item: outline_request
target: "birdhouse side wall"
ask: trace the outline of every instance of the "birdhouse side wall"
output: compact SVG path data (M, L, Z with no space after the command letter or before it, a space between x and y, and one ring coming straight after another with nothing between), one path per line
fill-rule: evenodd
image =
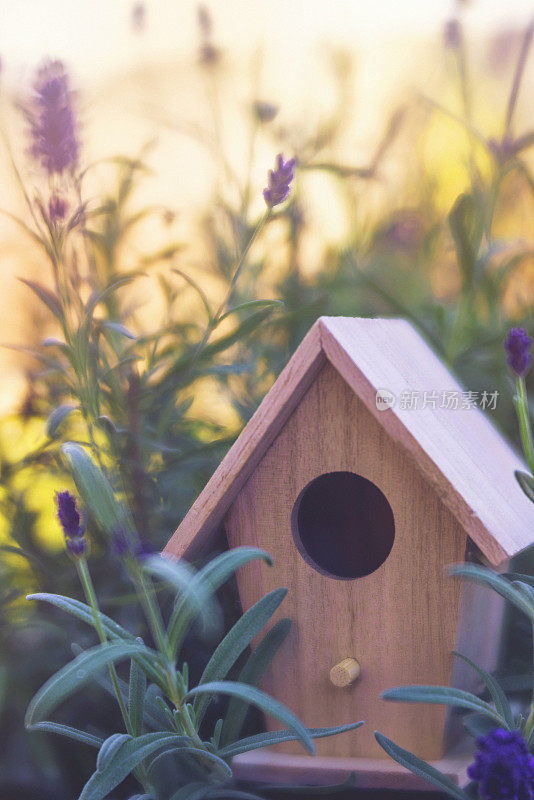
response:
M292 629L265 680L264 688L295 711L310 728L365 720L365 727L357 731L317 742L319 755L355 757L385 757L372 736L376 728L425 759L441 757L446 711L437 706L388 703L380 699L380 693L390 687L413 683L448 685L450 680L461 590L460 582L446 577L445 565L463 560L467 535L403 450L388 438L383 429L332 366L327 363L230 507L225 523L230 546L255 545L265 548L274 558L274 568L256 562L238 571L238 586L245 611L268 591L283 585L290 590L276 618L291 617ZM389 556L375 572L354 580L339 580L319 572L297 548L292 532L292 517L295 501L310 481L328 472L350 471L371 481L384 493L392 509L395 523L395 540ZM345 658L356 658L361 666L361 677L349 687L334 687L329 679L330 669ZM286 752L297 752L294 745L282 745ZM274 729L279 723L268 721Z

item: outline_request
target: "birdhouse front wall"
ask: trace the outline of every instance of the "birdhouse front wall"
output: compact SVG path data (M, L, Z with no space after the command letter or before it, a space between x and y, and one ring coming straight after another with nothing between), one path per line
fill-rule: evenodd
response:
M258 545L274 556L274 567L252 563L238 572L238 584L244 611L272 589L285 585L290 591L277 616L292 618L292 629L265 680L264 688L290 707L311 728L365 720L365 726L358 731L317 742L320 756L383 757L383 752L376 744L372 733L376 728L427 760L442 755L445 711L437 706L388 703L380 699L380 692L390 687L412 683L449 684L459 610L461 583L446 577L445 565L463 560L467 535L411 460L387 434L330 363L325 365L234 501L224 522L230 546ZM351 494L350 474L362 477L361 485L372 490L360 519L349 502L355 530L354 542L328 549L342 516L344 487ZM362 670L359 678L347 687L334 686L330 679L330 669L346 659L356 659ZM314 480L331 473L346 475L330 498L328 489L301 508ZM384 563L362 577L346 578L354 568L353 545L369 572L374 558ZM297 527L302 521L316 533L312 548ZM394 522L392 545L382 541L382 531ZM292 744L280 746L287 752L298 752ZM326 571L315 559L320 557L329 565Z

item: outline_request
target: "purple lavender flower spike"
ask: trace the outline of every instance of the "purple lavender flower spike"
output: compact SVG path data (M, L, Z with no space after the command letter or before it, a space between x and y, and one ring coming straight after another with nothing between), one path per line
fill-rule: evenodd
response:
M458 50L462 43L463 34L461 24L457 18L454 18L447 21L444 31L444 37L446 46L454 50Z
M270 170L268 174L268 186L263 192L263 197L268 208L273 208L283 202L287 197L289 193L290 185L294 177L294 168L297 160L293 158L284 163L283 154L278 154L276 161L276 167L274 171Z
M56 223L60 222L65 218L68 208L68 203L64 198L57 194L53 194L49 200L48 206L49 218L52 223Z
M132 554L132 549L128 538L124 529L122 528L116 528L112 531L111 538L111 549L114 555L120 558L123 558Z
M64 535L67 549L73 556L78 557L83 556L86 552L86 546L85 531L81 523L81 519L77 507L75 497L67 490L56 493L57 513Z
M38 71L34 86L34 93L28 113L32 141L31 154L50 174L57 173L62 174L65 170L74 168L77 164L79 155L79 143L77 133L77 126L73 108L73 94L70 89L68 76L61 61L46 62Z
M511 329L506 338L504 345L507 355L507 362L510 368L518 378L526 374L532 361L532 357L530 350L532 344L532 340L525 329L517 327Z
M77 509L76 500L74 496L67 490L56 493L57 509L57 514L65 536L69 538L79 538L84 535L81 526L81 522L80 515Z
M530 754L525 740L518 731L508 731L497 727L486 736L477 739L478 748L474 762L468 769L468 777L478 784L479 797L483 800L534 800L534 757Z

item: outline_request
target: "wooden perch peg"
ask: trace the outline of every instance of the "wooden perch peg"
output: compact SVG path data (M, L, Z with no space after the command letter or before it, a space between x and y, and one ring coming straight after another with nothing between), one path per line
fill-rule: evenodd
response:
M330 681L334 686L341 687L345 687L356 681L362 671L359 662L353 658L345 658L333 667L330 671Z

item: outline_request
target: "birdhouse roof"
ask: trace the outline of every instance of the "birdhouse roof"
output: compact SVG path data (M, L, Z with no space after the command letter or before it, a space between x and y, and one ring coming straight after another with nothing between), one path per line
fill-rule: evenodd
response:
M232 502L254 470L325 363L330 362L393 440L401 445L488 560L497 565L534 543L534 508L514 479L514 470L526 470L524 463L492 425L488 412L469 404L469 396L412 326L404 320L322 317L313 326L170 540L165 553L190 557L205 547L216 533ZM377 393L380 389L395 397L394 405L384 410L377 409ZM444 398L458 399L458 408L447 407ZM413 396L419 401L416 408L410 407Z

